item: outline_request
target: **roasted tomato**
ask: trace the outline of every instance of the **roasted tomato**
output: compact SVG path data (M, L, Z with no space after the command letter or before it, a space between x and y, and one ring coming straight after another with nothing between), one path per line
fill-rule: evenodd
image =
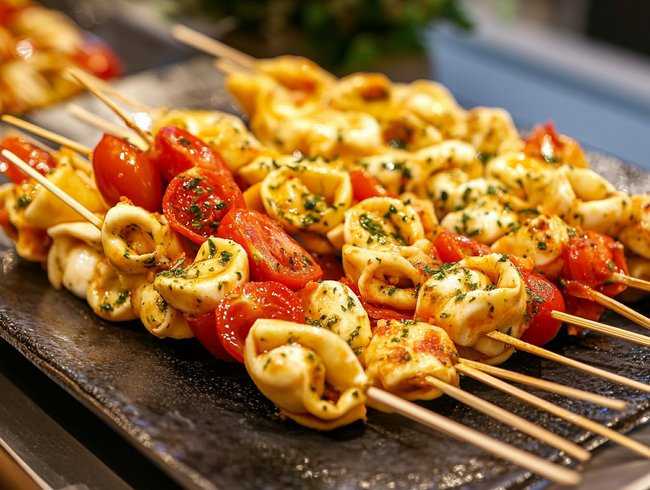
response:
M434 242L434 246L438 258L445 263L457 262L468 256L480 256L493 253L489 246L467 237L459 235L447 230L441 229L437 234Z
M246 207L243 196L240 190L232 179L220 173L198 167L194 167L179 174L170 181L163 198L163 212L172 228L195 243L200 244L207 238L216 234L222 220L231 209Z
M216 331L222 344L229 354L239 361L243 363L243 350L246 338L250 329L255 321L260 318L285 320L304 324L305 315L300 298L292 291L280 283L269 281L267 282L248 282L221 300L217 305L215 312Z
M529 155L543 160L548 163L557 163L559 162L579 167L588 167L587 160L582 149L576 140L561 134L557 133L553 123L549 121L545 125L536 125L526 138L524 152Z
M219 173L223 173L233 178L227 166L217 151L184 129L173 126L165 126L159 130L156 135L151 155L152 160L159 169L163 178L167 182L171 181L178 174L194 167L206 168Z
M186 315L186 319L191 330L196 338L212 355L218 359L226 361L236 361L223 346L215 326L215 313L212 312L198 317L190 315Z
M344 275L341 261L338 256L330 255L318 256L320 255L312 255L312 257L315 261L321 268L323 272L321 279L324 280L337 280Z
M361 169L354 169L349 172L353 190L353 196L355 200L360 201L373 197L383 197L387 196L392 197L397 197L387 191L386 189L377 179L367 172Z
M538 346L544 345L552 340L556 336L560 329L562 323L551 316L552 311L557 311L564 312L566 308L563 297L559 289L544 277L533 273L524 272L523 277L526 284L526 290L528 294L527 313L530 323L520 339Z
M123 72L123 69L121 61L115 52L105 43L93 40L86 40L79 49L73 56L73 60L79 67L83 68L99 78L107 80L121 76Z
M273 219L258 211L247 209L233 209L224 218L217 234L218 237L230 239L241 245L248 253L251 276L253 280L262 281L276 281L294 290L302 289L309 281L317 280L322 277L323 271L306 250L301 246Z
M124 140L106 133L93 152L93 169L98 188L105 201L111 206L117 203L121 197L126 197L134 204L150 211L160 211L162 196L162 182L159 172L149 159L149 155Z
M0 149L9 151L13 153L40 173L45 175L56 166L56 162L51 154L45 150L19 137L11 136L6 136L0 143ZM0 172L4 173L13 183L21 183L28 180L28 176L23 173L3 156L0 154Z

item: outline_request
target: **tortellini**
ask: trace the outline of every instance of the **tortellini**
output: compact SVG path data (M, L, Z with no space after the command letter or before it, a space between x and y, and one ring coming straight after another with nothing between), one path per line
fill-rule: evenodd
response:
M471 348L486 356L485 362L490 362L490 358L498 358L502 362L504 353L512 354L512 349L499 342L486 338L483 334L497 330L519 338L527 325L525 319L527 295L524 281L516 268L505 255L498 254L491 254L479 257L468 257L455 264L448 265L433 274L420 288L415 317L444 328L456 345Z
M650 195L637 195L632 197L632 204L631 221L623 226L619 236L620 241L633 252L646 259L650 259Z
M227 293L248 281L249 277L249 266L247 254L241 246L232 240L210 237L201 246L198 251L194 262L185 268L180 264L173 268L158 273L153 283L154 287L169 305L185 313L197 315L206 314L214 310L219 300L225 297Z
M455 345L443 329L426 323L413 321L379 320L374 335L366 351L364 358L367 374L373 384L390 392L408 400L430 400L442 395L441 391L427 382L426 378L430 376L456 386L459 384L459 377L454 366L459 357Z
M511 151L517 151L523 148L523 142L516 127L515 126L510 115L507 111L498 108L476 107L467 113L467 132L464 139L470 143L477 151L489 156L496 155Z
M124 284L105 258L102 257L97 261L93 275L89 282L85 297L89 305L95 314L104 320L116 322L128 321L136 319L137 317L133 310L131 302L131 295L128 287Z
M253 325L247 337L244 352L245 366L251 378L260 391L276 405L284 415L305 426L320 430L330 430L365 418L366 410L365 405L368 380L361 364L347 343L334 333L326 329L279 320L259 319Z
M347 172L314 165L305 164L294 168L284 167L270 173L263 181L261 191L264 206L268 214L282 224L284 228L291 232L306 231L324 234L343 221L345 213L352 203L352 187L350 178Z
M330 330L346 341L356 354L361 353L367 346L372 336L369 318L361 303L353 291L347 286L337 281L326 280L320 282L311 290L305 293L304 299L306 320L309 324Z

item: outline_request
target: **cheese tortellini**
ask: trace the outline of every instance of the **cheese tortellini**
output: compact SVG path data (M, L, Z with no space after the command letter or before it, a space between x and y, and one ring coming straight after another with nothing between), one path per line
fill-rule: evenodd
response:
M260 391L276 405L284 415L305 426L320 430L330 430L365 418L366 412L365 404L368 379L361 364L347 343L336 334L326 329L279 320L259 319L253 325L247 337L244 352L245 366L251 378Z

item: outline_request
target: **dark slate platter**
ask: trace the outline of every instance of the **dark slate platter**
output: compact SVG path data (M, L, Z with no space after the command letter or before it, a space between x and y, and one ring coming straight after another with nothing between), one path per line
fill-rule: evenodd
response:
M84 302L49 286L45 272L37 265L18 259L5 235L0 235L0 335L33 363L90 408L178 482L188 488L298 489L302 488L425 489L542 488L546 482L481 451L396 416L370 410L367 424L357 423L330 433L319 433L279 419L273 406L257 392L242 366L212 360L195 341L159 341L136 324L112 325L95 318ZM120 84L121 90L152 106L164 105L232 110L211 61L203 58L164 70L131 77ZM650 414L649 396L519 352L504 367L629 401L629 409L622 413L552 395L541 394L546 399L625 432L645 422ZM650 383L650 350L592 333L585 339L560 338L550 347L559 353ZM569 465L574 464L555 450L446 398L422 404L453 419L542 456ZM463 387L593 450L602 445L603 439L469 380L463 380ZM650 189L649 176L612 158L591 154L593 167L626 192L643 192ZM33 115L31 119L92 145L99 135L71 119L61 106ZM604 321L641 331L625 320L611 316ZM94 110L99 104L84 96L78 102ZM650 300L636 306L644 314L650 314Z

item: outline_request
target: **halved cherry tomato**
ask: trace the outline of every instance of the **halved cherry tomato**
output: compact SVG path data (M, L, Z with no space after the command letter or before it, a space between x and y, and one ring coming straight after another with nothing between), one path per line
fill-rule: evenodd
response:
M389 192L377 179L367 172L361 169L354 169L349 172L350 177L353 190L353 199L360 201L373 197L398 197Z
M111 206L117 203L122 197L126 197L134 204L150 211L160 211L162 195L162 184L160 175L157 169L151 162L147 153L140 150L124 140L109 134L105 134L93 151L93 169L98 188L105 201Z
M235 360L223 346L215 326L215 313L213 312L197 317L188 314L185 317L189 326L197 340L215 357L218 359L231 362Z
M171 227L176 231L195 243L199 244L204 242L206 238L216 235L222 221L226 214L232 209L245 207L243 196L233 179L216 172L204 168L194 167L177 175L169 184L163 198L163 212Z
M180 173L196 166L209 169L219 173L225 173L232 178L232 175L219 153L200 139L183 129L173 126L165 126L159 130L156 135L151 155L153 162L159 169L164 180L168 182Z
M321 268L304 248L297 243L276 221L264 214L250 209L232 209L223 219L218 231L217 236L235 241L245 249L248 255L252 280L261 281L276 281L294 290L298 290L304 287L308 282L320 279L324 273Z
M562 312L566 311L566 306L562 295L558 288L544 277L533 273L523 272L523 278L526 284L526 289L529 297L527 304L527 314L529 317L529 325L522 335L521 340L539 346L544 345L552 340L560 330L562 323L551 316L553 310Z
M54 158L49 152L19 137L11 136L6 136L0 143L0 149L5 149L10 151L43 175L47 175L56 165ZM26 181L30 178L4 157L0 153L0 172L4 173L11 181L18 184Z
M295 293L285 286L276 282L269 281L265 282L248 282L218 302L215 312L216 330L223 346L236 360L243 362L243 350L246 338L250 329L255 321L260 318L285 320L304 324L305 315L300 298Z
M524 152L528 155L541 159L549 163L554 163L561 162L566 164L580 167L584 167L588 166L587 160L579 143L574 139L562 134L558 133L555 128L553 122L549 121L543 125L536 125L525 139L525 145Z
M627 267L623 251L623 246L608 236L591 231L587 231L578 235L570 237L569 243L563 251L564 265L561 276L565 280L577 282L597 290L608 296L613 297L625 290L626 286L621 284L607 283L613 272L619 272L627 274Z
M321 279L324 280L337 280L344 275L341 261L338 256L330 255L321 256L315 254L311 256L314 260L321 268L323 272Z
M83 68L99 78L107 80L121 76L123 72L122 62L114 51L105 43L94 40L86 40L73 56L73 60L79 67Z
M595 301L592 292L591 288L579 282L571 280L561 280L560 285L565 293L566 311L570 314L584 318L589 320L598 321L606 309ZM568 333L575 336L583 330L578 327L568 326Z
M471 238L456 234L447 230L441 229L437 234L434 243L438 258L445 263L457 262L468 256L480 256L492 253L490 247Z

